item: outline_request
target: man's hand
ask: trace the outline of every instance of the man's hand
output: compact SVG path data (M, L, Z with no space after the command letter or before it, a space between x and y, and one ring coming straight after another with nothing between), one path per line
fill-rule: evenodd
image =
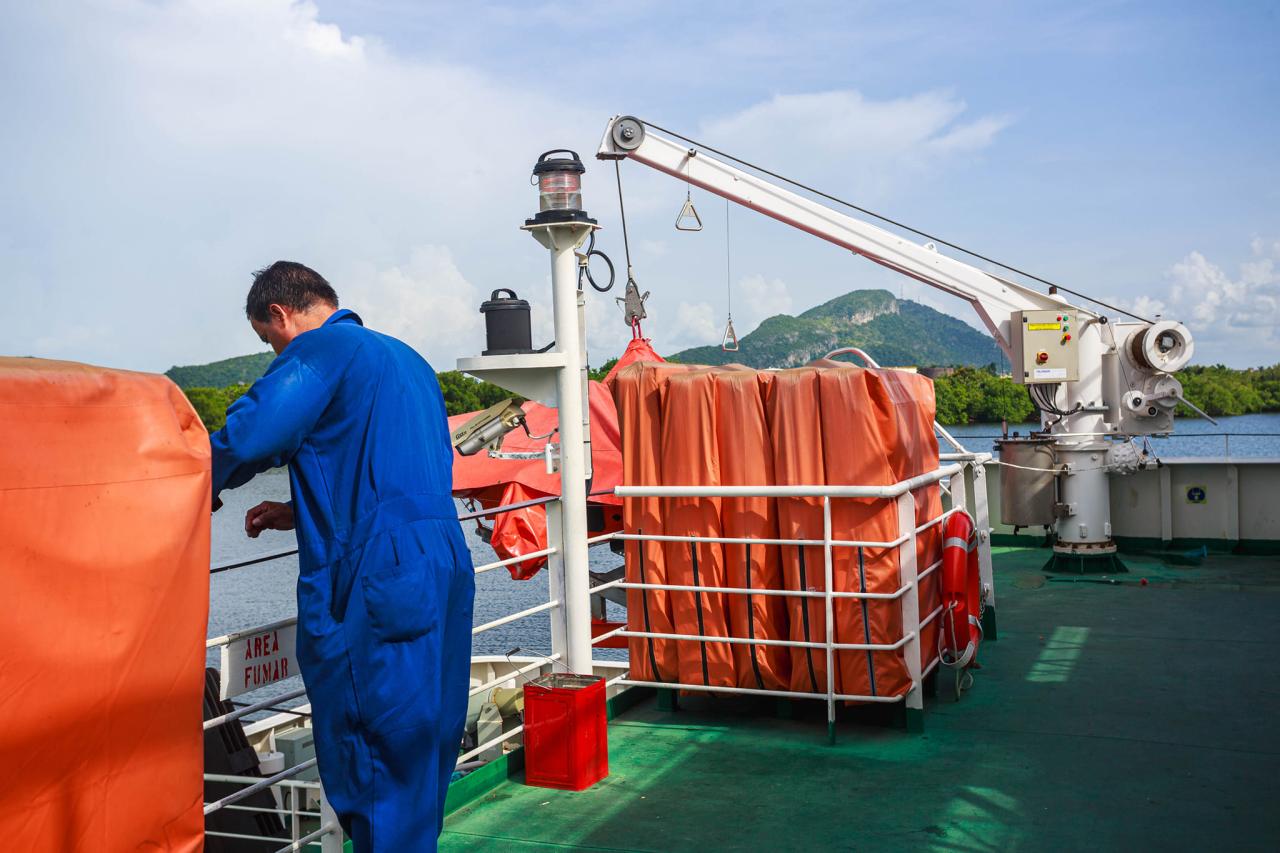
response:
M293 508L289 504L271 501L265 501L247 511L245 518L245 531L248 537L257 538L262 531L267 529L278 530L293 530L295 525Z

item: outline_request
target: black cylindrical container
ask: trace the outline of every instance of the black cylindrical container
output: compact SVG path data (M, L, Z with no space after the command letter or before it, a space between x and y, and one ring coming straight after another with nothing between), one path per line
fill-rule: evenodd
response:
M491 298L481 304L480 311L485 317L487 347L481 355L525 354L533 352L531 337L530 307L528 301L518 298L512 289L503 288L492 291ZM504 292L510 296L503 297Z

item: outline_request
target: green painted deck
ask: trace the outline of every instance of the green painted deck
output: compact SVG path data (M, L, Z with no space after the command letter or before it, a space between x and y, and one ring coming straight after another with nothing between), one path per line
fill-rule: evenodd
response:
M1118 585L1049 580L1039 572L1045 550L997 549L999 641L984 645L976 686L956 705L927 699L923 735L860 719L856 708L842 714L836 745L827 745L823 704L803 702L796 719L779 719L768 701L682 697L679 712L659 711L650 699L620 716L609 726L611 776L584 793L526 787L517 774L448 817L441 850L535 850L553 848L624 851L798 850L892 850L1275 849L1280 846L1280 578L1280 558L1211 556L1198 566L1174 567L1154 556L1125 556L1132 572Z

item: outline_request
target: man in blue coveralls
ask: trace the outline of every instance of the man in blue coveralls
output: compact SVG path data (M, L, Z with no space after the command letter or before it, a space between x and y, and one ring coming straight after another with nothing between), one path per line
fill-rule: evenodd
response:
M265 375L228 409L226 426L211 436L214 498L274 466L289 465L292 500L288 503L265 502L248 511L244 527L251 538L264 529L296 529L299 551L297 652L312 707L315 743L324 790L358 852L434 850L442 826L444 800L463 732L468 693L474 578L472 563L451 496L453 457L442 396L432 367L403 341L366 329L356 313L338 308L338 296L322 276L301 264L280 261L255 274L245 309L254 331L278 353Z

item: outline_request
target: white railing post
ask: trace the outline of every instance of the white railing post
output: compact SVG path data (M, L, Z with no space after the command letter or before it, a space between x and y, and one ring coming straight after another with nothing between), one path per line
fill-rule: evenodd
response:
M547 546L555 551L547 557L549 600L565 602L565 568L563 542L563 508L559 500L545 504L546 514ZM568 607L562 606L551 611L549 616L551 632L551 654L555 659L553 666L553 671L567 671L568 648L566 623Z
M322 835L320 839L321 853L343 853L344 845L343 833L335 810L331 806L327 795L322 788L320 800L321 828L332 825L334 831Z
M918 732L923 731L923 696L921 666L919 599L917 584L916 504L912 492L906 491L896 499L899 535L903 540L899 547L900 585L911 588L900 598L901 605L903 636L909 637L903 649L907 669L912 683L905 699L906 724L908 731Z
M833 588L833 570L831 497L823 496L823 532L824 566L825 644L827 695L828 737L830 743L835 743L835 698L834 631L834 618L832 594ZM807 608L808 604L802 600L802 604Z
M969 466L972 473L973 495L973 513L977 535L977 543L980 579L980 584L986 607L982 622L984 640L997 640L996 617L995 613L996 593L994 584L989 512L985 462L981 457Z
M948 480L948 485L952 509L966 510L968 506L967 493L967 472L970 464L965 463L964 468L959 472L951 476Z
M299 814L300 810L298 801L300 796L305 796L305 792L296 786L290 786L289 794L290 804L290 818L291 840L296 845L301 835L300 818Z

